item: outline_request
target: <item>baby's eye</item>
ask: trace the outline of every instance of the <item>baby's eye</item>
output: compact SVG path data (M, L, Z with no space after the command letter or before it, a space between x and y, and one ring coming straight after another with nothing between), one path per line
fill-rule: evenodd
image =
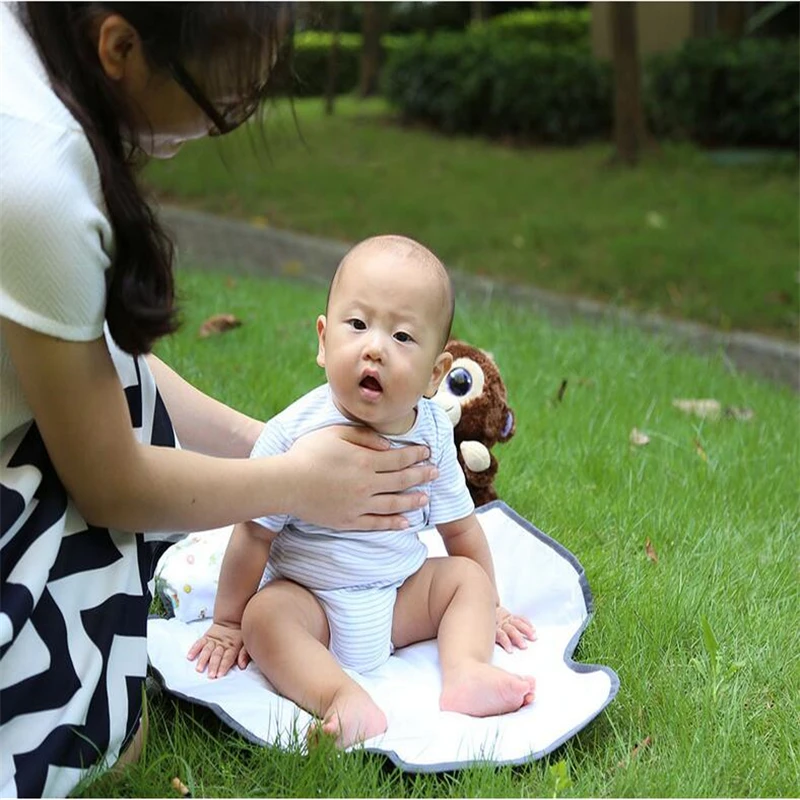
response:
M347 324L351 326L353 329L361 331L362 330L366 330L366 324L363 320L356 318L352 318L347 320Z
M401 343L408 343L413 341L413 337L408 333L404 331L399 331L394 334L394 338Z

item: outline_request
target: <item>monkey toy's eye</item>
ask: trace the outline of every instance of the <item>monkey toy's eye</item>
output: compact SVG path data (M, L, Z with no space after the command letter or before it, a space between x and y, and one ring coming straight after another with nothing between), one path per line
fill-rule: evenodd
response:
M462 397L468 394L473 384L472 377L469 371L462 367L456 367L447 375L447 384L448 388L452 394L458 397Z

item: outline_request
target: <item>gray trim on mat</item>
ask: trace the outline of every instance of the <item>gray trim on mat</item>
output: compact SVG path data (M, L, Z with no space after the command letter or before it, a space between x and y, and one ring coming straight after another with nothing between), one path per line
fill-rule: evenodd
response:
M554 751L594 720L616 698L620 685L619 678L614 670L607 666L577 662L572 657L582 634L593 616L593 599L585 571L575 555L551 537L545 534L511 508L503 500L496 500L476 509L478 515L496 508L565 559L577 573L587 613L586 619L566 646L564 653L564 662L569 669L580 674L601 671L609 676L611 683L608 696L602 705L581 723L543 749L520 758L503 760L475 759L469 761L447 762L430 765L414 765L404 762L395 751L366 747L364 751L385 756L401 770L414 773L428 773L452 771L469 767L490 764L494 766L515 766L539 759ZM186 701L206 707L247 740L259 745L273 746L240 725L217 704L200 700L169 688L158 670L151 666L151 670L158 674L162 686L170 693Z
M511 508L503 500L496 500L476 509L477 514L497 508L527 531L562 556L575 570L578 575L587 612L587 618L569 642L564 652L564 661L568 668L581 674L598 671L604 672L609 676L611 683L608 696L603 704L580 724L575 727L542 750L517 759L497 760L490 759L440 763L432 765L408 765L395 752L366 747L364 751L383 754L402 770L417 773L445 772L468 767L490 764L494 766L516 766L537 760L554 751L586 726L602 712L612 701L618 693L620 682L616 672L607 666L575 662L572 657L582 634L592 618L593 601L585 571L576 557L562 545L541 531Z

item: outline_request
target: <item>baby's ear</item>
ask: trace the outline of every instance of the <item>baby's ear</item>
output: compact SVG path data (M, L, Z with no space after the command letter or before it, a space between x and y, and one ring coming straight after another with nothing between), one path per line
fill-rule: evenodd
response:
M435 395L442 380L447 374L452 366L453 361L453 357L451 353L444 351L437 358L433 368L432 374L424 395L427 398L431 398Z
M325 368L325 340L326 318L323 314L317 317L316 328L318 339L318 352L316 361L317 361L318 366Z

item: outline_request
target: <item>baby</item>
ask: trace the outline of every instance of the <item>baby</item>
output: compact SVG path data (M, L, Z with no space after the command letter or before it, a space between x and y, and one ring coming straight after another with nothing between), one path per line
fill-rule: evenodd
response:
M269 421L253 450L253 458L285 452L298 437L327 425L360 424L373 428L397 446L413 442L427 445L439 476L427 487L428 503L408 515L408 528L400 531L344 532L320 528L288 516L270 516L235 526L223 562L211 629L191 647L188 656L212 677L225 674L235 661L243 668L251 657L276 690L321 719L321 730L343 748L386 731L385 714L342 667L365 673L385 662L393 648L436 637L442 670L440 709L485 717L514 711L534 700L534 678L510 673L490 664L495 640L508 650L535 637L530 621L511 614L500 605L490 552L456 457L452 427L444 410L430 400L453 360L443 349L449 337L454 307L454 293L444 265L421 244L401 236L377 236L359 243L344 257L331 282L325 316L317 318L318 364L326 370L327 381ZM416 532L435 523L449 555L430 559Z

